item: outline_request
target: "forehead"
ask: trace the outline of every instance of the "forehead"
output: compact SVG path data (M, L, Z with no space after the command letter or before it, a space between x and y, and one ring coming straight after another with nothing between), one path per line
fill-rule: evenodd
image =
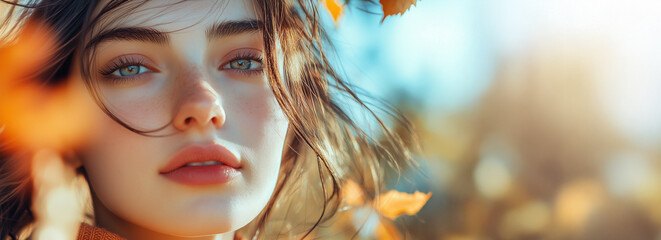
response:
M190 0L186 1L178 0L161 0L157 1L129 1L101 15L96 23L93 31L93 35L105 29L128 27L147 27L157 29L163 31L185 31L192 28L204 28L215 23L226 21L233 21L251 19L257 19L256 9L251 0ZM95 16L99 14L114 1L108 0L102 0L95 10Z

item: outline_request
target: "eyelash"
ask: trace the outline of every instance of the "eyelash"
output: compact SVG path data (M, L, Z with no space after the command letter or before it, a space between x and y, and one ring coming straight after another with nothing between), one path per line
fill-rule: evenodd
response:
M112 73L123 68L131 66L142 66L150 70L152 69L146 66L143 59L138 59L130 57L122 56L115 61L111 62L108 66L98 72L105 78L114 82L115 83L121 83L121 82L133 80L140 77L140 74L133 76L126 76L120 77L112 76Z
M250 51L243 51L237 53L229 60L220 65L218 69L224 71L230 71L234 72L248 76L250 76L263 73L263 58L261 55ZM238 60L252 60L262 64L262 66L258 69L245 70L235 69L223 69L223 67L232 62Z

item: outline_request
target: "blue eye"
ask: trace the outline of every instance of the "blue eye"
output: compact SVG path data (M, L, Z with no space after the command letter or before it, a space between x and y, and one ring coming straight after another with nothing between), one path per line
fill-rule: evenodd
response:
M233 60L228 63L221 68L223 69L227 69L246 70L254 70L261 69L262 65L262 63L258 61L250 59L236 59L238 60Z
M129 77L133 76L149 71L147 68L141 65L130 65L128 66L122 67L112 72L112 75L119 77Z

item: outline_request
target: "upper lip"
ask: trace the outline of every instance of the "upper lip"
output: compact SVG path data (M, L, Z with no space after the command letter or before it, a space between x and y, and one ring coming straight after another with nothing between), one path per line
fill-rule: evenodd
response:
M240 162L236 156L226 148L217 144L210 144L206 145L193 145L185 147L175 154L175 155L164 167L159 170L160 173L167 173L175 170L187 164L196 162L217 161L223 164L237 169L241 167Z

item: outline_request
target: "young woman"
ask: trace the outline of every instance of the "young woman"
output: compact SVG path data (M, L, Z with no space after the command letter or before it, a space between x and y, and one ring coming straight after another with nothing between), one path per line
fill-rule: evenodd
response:
M394 133L351 91L329 64L322 46L329 46L320 23L317 0L122 1L118 0L88 1L52 1L6 2L11 9L2 26L15 35L31 25L45 26L54 37L54 45L48 61L34 70L45 89L67 83L88 93L85 101L99 105L88 115L94 122L79 145L56 151L64 158L66 168L76 169L88 182L92 198L94 227L84 224L79 237L90 231L130 239L172 239L196 237L200 239L233 239L239 236L269 238L268 226L277 226L279 232L299 224L288 218L272 219L273 212L297 211L292 202L318 185L319 211L309 211L314 219L299 236L305 236L323 221L334 214L341 203L340 186L348 179L358 182L372 198L380 192L384 164L393 165L411 160L402 136L411 132ZM20 164L34 149L18 144L3 148L0 160L0 239L14 238L27 231L36 218L30 207L34 201L31 180L36 176ZM377 141L357 127L342 107L341 101L355 101L377 119L383 138ZM401 116L393 114L396 119L409 126ZM8 138L0 133L0 141L11 142ZM8 47L17 41L2 41Z

